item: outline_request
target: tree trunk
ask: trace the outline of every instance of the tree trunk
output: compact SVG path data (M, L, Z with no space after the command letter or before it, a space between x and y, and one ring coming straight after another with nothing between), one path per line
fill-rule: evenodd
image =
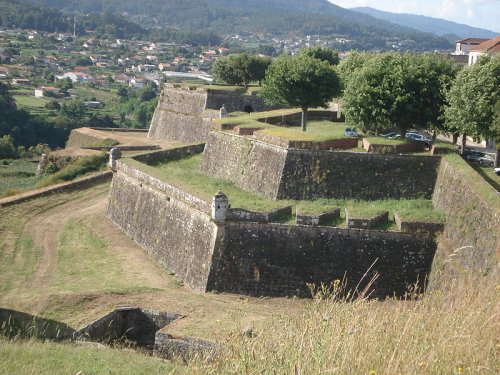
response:
M463 155L466 145L467 135L464 133L462 136L462 141L461 152Z
M307 108L302 108L301 126L302 131L306 132L307 122Z
M435 143L437 136L437 132L438 131L434 130L433 129L432 138L433 143Z
M456 133L456 132L452 134L452 138L453 136L452 141L455 146L456 145L458 140L459 134L460 133Z
M500 145L497 145L496 154L494 165L494 168L498 168L500 164Z

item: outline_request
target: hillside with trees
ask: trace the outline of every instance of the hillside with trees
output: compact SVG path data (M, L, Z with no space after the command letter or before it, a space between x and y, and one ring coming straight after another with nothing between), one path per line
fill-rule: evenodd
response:
M130 0L115 1L101 0L41 0L44 4L71 12L90 13L107 11L120 14L126 13L141 24L150 27L173 27L185 30L199 31L209 29L219 34L253 32L251 33L283 35L289 34L310 35L337 35L355 38L359 43L352 48L385 48L386 37L415 41L408 49L419 50L446 49L451 47L445 38L376 19L371 16L341 8L325 0L314 0L306 2L298 0L233 0L190 0L181 2L174 0L157 1L149 0L138 2Z
M74 15L65 13L55 8L33 4L24 1L10 0L0 0L0 28L8 28L31 29L48 32L72 33L76 31L77 36L86 34L88 29L93 31L97 37L102 37L126 39L148 39L154 41L173 41L181 43L189 43L195 45L207 45L220 43L221 37L214 32L209 30L199 32L172 28L161 28L147 29L139 24L123 16L107 10L76 15L76 30L74 30Z
M442 36L448 36L455 39L468 37L472 36L480 38L493 38L498 34L493 31L470 26L438 18L424 16L405 13L395 13L383 11L368 7L350 8L355 11L370 15L378 19L388 21L400 25L413 28L425 32L430 32Z

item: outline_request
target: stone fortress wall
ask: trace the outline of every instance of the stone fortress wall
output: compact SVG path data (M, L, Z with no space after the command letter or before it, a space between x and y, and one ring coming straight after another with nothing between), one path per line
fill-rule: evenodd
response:
M208 135L213 118L219 117L219 110L224 104L228 112L260 111L272 109L261 98L255 95L244 95L237 92L198 89L180 88L170 85L165 85L153 117L148 135L149 139L165 139L182 141L187 143L204 142Z
M387 155L353 152L335 152L323 150L307 150L289 149L236 135L212 130L208 137L201 167L207 173L231 181L241 188L271 199L349 198L369 200L394 198L398 199L431 198L437 176L437 169L440 157L404 155Z
M446 223L443 234L455 251L455 258L458 258L463 265L484 272L498 267L498 260L500 256L500 211L498 203L500 199L500 193L479 176L473 180L451 162L444 158L440 166L433 197L433 203L436 208L444 211L446 216ZM491 194L488 201L478 190ZM456 155L457 163L467 163Z
M108 216L138 243L181 278L185 284L197 291L204 292L213 290L254 295L284 296L288 295L311 296L306 283L320 284L347 278L349 288L354 289L361 280L360 288L374 276L378 275L374 288L373 296L401 295L407 291L407 286L417 284L422 286L430 269L436 246L433 238L426 235L331 227L248 222L233 215L231 221L217 222L212 219L208 203L201 200L118 160L110 192Z
M356 283L368 271L365 281L375 274L379 274L374 295L381 296L404 293L408 285L423 283L430 270L436 246L433 238L419 234L315 226L266 223L268 213L246 213L232 208L226 222L213 221L209 203L201 200L124 163L118 162L111 187L108 214L124 231L195 290L203 292L213 290L258 295L308 295L306 283L329 282L346 276L351 283ZM472 191L465 180L456 175L458 169L448 163L440 163L440 157L373 154L292 149L217 131L209 132L210 116L218 118L218 108L225 104L229 112L242 109L235 106L244 104L242 100L228 101L227 94L209 93L199 90L179 90L168 86L164 91L151 125L149 136L187 141L207 142L201 167L209 174L232 181L239 187L272 199L283 198L308 199L322 197L336 197L370 199L433 197L434 207L445 210L447 219L444 234L456 246L473 244L480 263L489 264L499 253L499 214ZM182 156L182 150L173 155L159 152L138 160L147 163ZM199 146L186 154L203 151ZM461 205L457 203L465 200L469 203ZM260 222L248 222L248 217ZM255 104L254 110L262 110Z

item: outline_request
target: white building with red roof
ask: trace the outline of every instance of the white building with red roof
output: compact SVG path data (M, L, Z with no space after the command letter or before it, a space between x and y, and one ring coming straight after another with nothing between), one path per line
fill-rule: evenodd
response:
M469 65L475 64L479 57L488 55L493 56L500 54L500 36L496 36L495 38L485 41L474 47L469 50Z

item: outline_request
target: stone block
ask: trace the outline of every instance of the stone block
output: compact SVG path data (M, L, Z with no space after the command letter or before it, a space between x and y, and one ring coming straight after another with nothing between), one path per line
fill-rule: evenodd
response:
M297 213L296 218L297 224L302 225L313 225L311 226L320 225L324 225L332 220L340 218L340 207L335 209L324 213L314 215L304 214Z
M345 210L346 216L347 228L369 229L373 229L382 224L386 223L388 220L388 211L382 211L369 217L356 217L356 215L351 213L348 209Z
M411 221L402 219L400 214L397 212L395 212L394 215L395 222L399 230L404 232L417 233L429 233L434 234L438 232L442 232L444 229L444 223L440 223L427 221Z

